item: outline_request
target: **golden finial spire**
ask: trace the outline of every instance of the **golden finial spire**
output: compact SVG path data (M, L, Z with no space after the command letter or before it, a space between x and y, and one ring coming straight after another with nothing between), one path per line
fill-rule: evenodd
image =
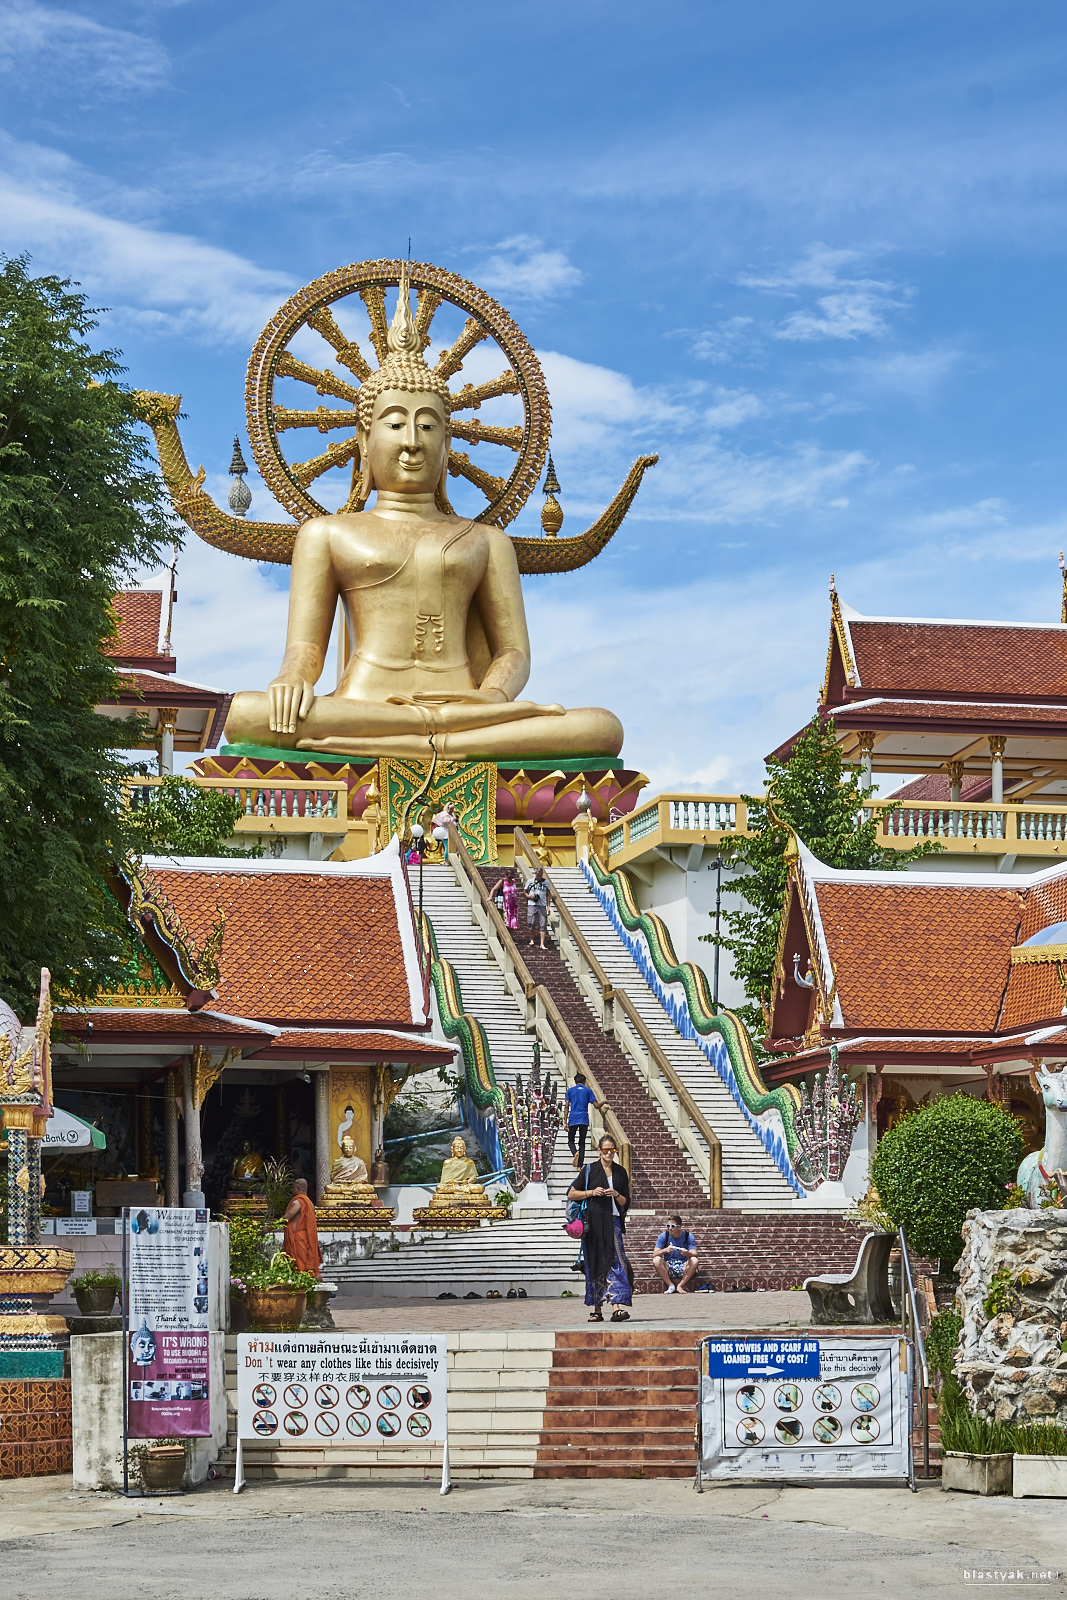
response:
M410 306L408 263L403 260L401 267L397 306L387 337L387 342L390 353L409 352L420 355L420 341Z

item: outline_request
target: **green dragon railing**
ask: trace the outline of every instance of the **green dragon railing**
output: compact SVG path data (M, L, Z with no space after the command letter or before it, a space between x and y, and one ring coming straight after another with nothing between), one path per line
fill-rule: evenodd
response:
M459 979L451 963L440 955L433 926L426 913L421 913L420 933L424 958L437 1004L439 1018L446 1037L459 1043L463 1060L465 1097L468 1120L488 1158L493 1162L494 1170L502 1170L504 1164L499 1141L498 1120L504 1113L504 1095L496 1081L488 1039L480 1020L465 1011Z
M591 889L679 1033L697 1043L719 1075L755 1133L799 1196L806 1193L794 1167L794 1154L800 1154L794 1117L800 1106L800 1094L791 1084L770 1089L764 1082L746 1029L734 1013L720 1009L716 1015L706 974L692 962L679 963L669 932L660 917L640 910L628 876L623 870L607 872L595 858L582 865Z

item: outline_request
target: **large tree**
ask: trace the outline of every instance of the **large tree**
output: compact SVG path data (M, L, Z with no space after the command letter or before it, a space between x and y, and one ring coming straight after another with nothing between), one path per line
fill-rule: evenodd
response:
M30 277L25 259L0 260L0 992L23 1016L33 1011L41 966L50 967L57 990L90 999L124 951L118 908L102 887L112 861L129 843L116 780L127 767L115 746L123 727L95 713L96 704L116 700L120 674L102 650L117 628L110 597L144 565L159 564L161 549L176 537L172 520L114 350L94 350L86 340L97 323L84 298L66 279Z
M228 845L226 841L233 835L242 812L241 803L225 789L205 788L179 776L166 776L159 784L143 789L144 803L133 807L127 821L131 836L131 847L139 854L156 854L173 856L258 858L264 854L260 845L245 849ZM134 783L130 793L136 802L142 794Z
M931 841L901 852L879 844L880 816L874 815L862 821L862 810L873 791L861 783L859 770L844 763L831 720L823 724L816 715L797 741L789 761L767 760L767 797L744 796L751 837L739 837L723 846L723 858L748 869L745 876L723 885L723 892L744 897L741 905L721 913L728 931L717 938L714 931L701 937L728 950L749 1002L738 1011L756 1041L765 1034L763 1004L772 991L777 942L788 876L785 854L791 829L823 864L839 868L901 870L918 857L940 852L942 847Z

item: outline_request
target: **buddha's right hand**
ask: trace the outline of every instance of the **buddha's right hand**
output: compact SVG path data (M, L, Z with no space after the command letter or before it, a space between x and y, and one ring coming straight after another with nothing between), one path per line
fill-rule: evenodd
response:
M287 673L272 681L267 690L270 729L272 733L291 734L297 732L297 722L306 717L314 701L314 682L300 675Z

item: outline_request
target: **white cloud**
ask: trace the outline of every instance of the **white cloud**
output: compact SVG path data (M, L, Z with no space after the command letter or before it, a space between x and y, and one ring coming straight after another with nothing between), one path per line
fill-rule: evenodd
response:
M739 390L733 391L719 387L715 392L714 404L703 413L705 423L716 429L735 427L762 414L764 409L763 403L752 393Z
M918 351L900 351L868 357L857 357L845 364L834 364L840 370L865 387L899 393L915 399L923 399L945 378L958 367L963 358L963 351L949 347L942 346Z
M736 360L758 341L753 318L748 316L735 315L721 321L714 327L702 330L697 336L692 347L692 354L699 359L719 363Z
M811 244L793 264L768 274L742 273L738 280L742 286L799 299L811 291L826 291L815 295L814 306L793 311L774 331L779 340L808 342L823 339L854 340L862 336L883 337L891 331L885 312L905 306L908 292L889 280L846 275L846 270L861 261L860 252L833 248L818 242Z
M156 89L166 76L168 63L166 53L155 41L125 30L105 26L76 12L39 5L30 0L8 0L0 6L0 70L8 72L28 70L36 74L43 68L51 79L76 77L83 88L87 84L119 91Z
M583 276L562 251L543 248L542 240L523 234L504 239L491 248L493 252L476 269L476 280L494 293L521 299L546 299L560 294L576 286Z
M28 249L37 268L68 274L144 328L245 342L255 336L276 310L291 282L280 273L265 270L234 253L185 234L155 228L148 223L125 219L79 197L79 191L93 188L93 178L56 153L0 135L0 248L12 254ZM114 211L121 209L123 196L111 196Z

